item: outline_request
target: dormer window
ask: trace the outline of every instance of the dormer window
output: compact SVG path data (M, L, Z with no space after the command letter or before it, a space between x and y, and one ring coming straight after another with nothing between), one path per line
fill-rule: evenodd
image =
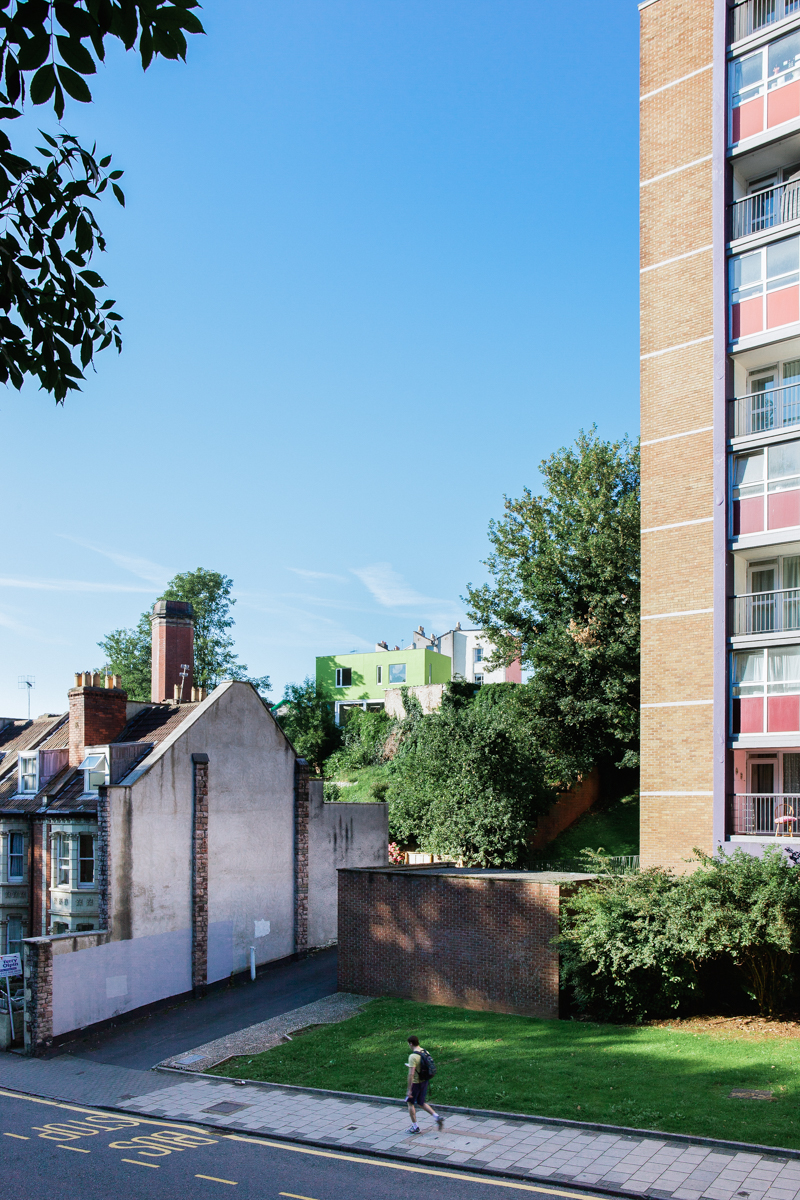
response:
M19 793L34 794L38 791L38 755L20 755L19 760L19 770L18 789Z
M107 762L106 755L102 753L90 753L83 760L78 769L84 771L84 793L97 793L99 787L104 785L108 782L107 775Z

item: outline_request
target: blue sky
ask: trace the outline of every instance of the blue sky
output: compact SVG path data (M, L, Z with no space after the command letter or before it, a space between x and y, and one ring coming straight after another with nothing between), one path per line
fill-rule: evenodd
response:
M438 633L463 616L465 585L483 580L487 523L502 512L503 495L539 487L538 462L594 422L606 438L638 434L637 243L637 11L634 3L551 5L531 0L209 0L202 14L209 36L192 40L187 64L158 63L144 76L133 57L114 52L93 82L94 105L68 107L64 124L113 154L125 172L126 210L109 203L99 213L110 249L97 263L124 315L124 353L104 352L83 392L60 407L34 388L0 391L5 549L0 576L0 715L25 715L27 702L17 677L35 676L31 712L62 711L73 672L102 665L96 641L112 628L132 625L172 574L204 565L235 579L237 650L254 674L270 673L276 699L286 683L313 673L315 655L372 648L377 638L402 644L418 624Z

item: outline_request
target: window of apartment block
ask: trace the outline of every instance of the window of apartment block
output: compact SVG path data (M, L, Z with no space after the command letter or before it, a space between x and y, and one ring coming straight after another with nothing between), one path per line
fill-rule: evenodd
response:
M477 663L482 662L483 658L483 648L479 646L474 648L474 662Z
M730 335L733 340L797 322L800 318L800 238L793 237L778 241L749 253L731 257L730 263L730 286L731 298Z
M382 683L382 666L379 664L376 668L376 683L381 686Z
M69 837L64 834L57 834L54 840L55 878L56 886L69 886L70 880Z
M95 871L95 838L90 834L80 834L79 839L79 886L90 886L94 885Z
M6 940L6 953L11 954L22 954L23 949L22 944L23 931L22 930L22 921L21 917L15 916L8 917Z
M19 791L25 793L35 793L37 790L37 755L20 755L19 762Z
M800 116L800 33L794 32L732 62L729 79L731 116L730 129L732 144Z
M401 684L406 682L406 663L394 664L389 665L389 684Z
M352 685L352 668L336 668L336 687L348 687Z
M786 528L800 524L800 439L776 444L750 454L739 455L734 458L732 481L733 487L732 503L733 535L742 535L769 529Z
M8 836L8 876L9 882L21 882L24 878L24 838L22 832L11 832Z

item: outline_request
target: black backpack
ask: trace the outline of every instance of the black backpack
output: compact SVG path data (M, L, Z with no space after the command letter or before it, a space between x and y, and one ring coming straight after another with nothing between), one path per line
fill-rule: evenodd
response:
M427 1051L417 1048L415 1052L420 1055L420 1063L418 1071L420 1081L426 1081L432 1079L436 1073L437 1067L432 1057Z

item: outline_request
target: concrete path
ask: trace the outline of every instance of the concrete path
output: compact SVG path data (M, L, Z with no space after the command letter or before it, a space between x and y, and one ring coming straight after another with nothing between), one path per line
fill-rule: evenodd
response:
M190 1052L167 1059L158 1066L188 1069L194 1072L204 1071L234 1056L261 1053L278 1045L294 1032L321 1024L339 1023L357 1014L373 998L344 992L337 992L312 1003L193 1048Z
M507 1175L676 1200L794 1200L800 1195L800 1151L796 1155L672 1138L662 1135L588 1127L574 1123L441 1109L446 1119L441 1133L425 1113L419 1117L423 1133L410 1136L404 1103L375 1097L354 1097L270 1084L241 1084L206 1077L176 1082L174 1074L162 1093L155 1092L121 1103L122 1110L172 1119L206 1123L228 1129L412 1159L445 1163L462 1168L482 1168Z
M167 1058L190 1052L193 1048L325 997L337 990L337 949L333 947L313 954L298 961L262 969L254 983L247 979L226 988L208 993L205 998L187 1000L175 1006L129 1023L122 1023L109 1030L77 1037L61 1048L60 1052L115 1066L147 1070Z

